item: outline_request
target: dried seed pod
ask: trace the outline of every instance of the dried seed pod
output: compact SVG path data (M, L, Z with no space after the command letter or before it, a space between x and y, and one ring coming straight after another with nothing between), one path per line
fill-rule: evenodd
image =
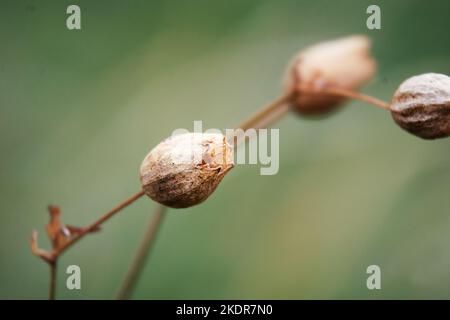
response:
M296 97L294 99L293 106L295 110L304 115L317 115L324 114L333 110L346 99L336 96L324 95L319 92L321 87L328 86L334 86L349 89L355 89L363 85L373 78L376 70L376 61L370 56L371 43L368 37L361 35L354 35L330 41L322 42L301 51L293 60L287 71L285 78L284 87L285 91L298 91ZM305 94L304 89L311 90ZM304 92L299 92L300 86Z
M391 113L394 120L398 125L407 131L415 135L425 139L432 139L450 137L450 77L443 74L428 73L409 78L401 84L395 93L391 105Z
M140 169L141 183L146 194L154 200L164 205L175 208L185 208L198 204L207 199L216 188L224 176L233 166L233 148L228 144L224 135L207 133L187 133L169 137L156 146L144 159Z

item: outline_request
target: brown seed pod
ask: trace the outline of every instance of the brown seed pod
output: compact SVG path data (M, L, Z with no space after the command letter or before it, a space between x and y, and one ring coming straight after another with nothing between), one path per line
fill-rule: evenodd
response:
M321 94L319 89L328 86L333 86L348 89L355 89L363 85L373 78L376 70L376 61L370 56L371 43L368 37L361 35L354 35L330 41L322 42L301 51L296 56L287 70L284 83L284 89L287 91L297 91L298 93L294 99L293 106L295 110L304 115L319 115L327 113L335 109L345 99L335 96ZM305 89L311 92L305 94ZM301 86L302 91L298 90Z
M415 135L425 139L432 139L450 137L450 77L444 74L428 73L409 78L401 84L395 93L391 105L391 113L394 120L398 125L407 131Z
M213 133L187 133L169 137L156 146L144 159L140 169L141 183L146 194L154 200L164 205L175 208L186 208L200 203L208 198L216 188L224 176L233 166L233 148L228 144L224 135Z

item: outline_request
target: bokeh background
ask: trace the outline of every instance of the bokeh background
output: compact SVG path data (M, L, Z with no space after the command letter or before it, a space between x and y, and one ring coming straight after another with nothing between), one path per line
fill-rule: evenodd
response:
M0 13L0 201L0 299L46 299L48 284L48 266L30 253L29 241L32 228L39 230L41 246L48 248L43 226L48 222L47 204L61 205L64 222L84 226L139 189L138 167L148 151L176 128L192 128L194 120L203 120L206 128L229 128L278 95L285 65L298 50L316 42L355 33L363 33L373 38L373 52L379 62L378 76L363 91L388 100L402 79L425 72L450 73L450 2L440 0L364 1L255 1L230 0L176 1L1 1ZM311 299L450 298L450 139L424 141L402 131L385 111L354 101L340 112L322 120L306 120L291 114L276 125L280 130L280 172L274 176L260 176L258 166L239 166L229 173L213 196L204 204L185 210L170 211L133 297L139 299ZM67 299L113 299L156 204L145 197L103 226L102 233L87 237L61 257L57 297ZM65 268L72 263L82 267L82 291L70 291L65 288ZM82 31L68 31L65 25L67 5L77 3L82 9ZM366 6L377 2L382 10L382 30L369 31L366 27ZM366 287L366 268L373 263L382 269L382 290L369 291Z

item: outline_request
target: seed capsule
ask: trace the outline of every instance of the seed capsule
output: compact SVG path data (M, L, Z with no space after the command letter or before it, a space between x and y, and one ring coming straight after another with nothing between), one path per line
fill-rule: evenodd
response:
M175 208L186 208L200 203L208 198L216 188L224 176L233 166L233 150L223 134L187 133L169 137L156 146L143 160L140 170L141 183L146 194L154 200L164 205Z
M348 89L355 89L363 85L373 78L376 70L376 61L370 56L371 42L366 36L358 35L354 35L330 41L322 42L301 51L294 59L287 71L284 87L286 91L298 91L293 103L293 107L301 114L306 115L316 115L325 114L337 108L345 99L334 96L320 94L320 88L326 86L335 86ZM311 93L299 92L299 87L311 90Z
M443 74L428 73L409 78L400 85L394 95L391 106L391 113L394 120L398 125L407 131L415 135L425 139L432 139L450 137L450 77Z

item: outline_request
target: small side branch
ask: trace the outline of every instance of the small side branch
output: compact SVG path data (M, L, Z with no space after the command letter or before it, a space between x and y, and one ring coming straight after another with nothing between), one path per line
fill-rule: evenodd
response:
M71 246L82 238L87 234L95 230L102 224L108 220L114 215L137 200L145 194L143 190L142 190L137 193L129 198L125 200L112 209L107 213L100 217L99 219L83 229L74 237L59 248L58 249L55 254L58 256L66 250Z
M38 236L37 231L33 230L30 244L32 253L40 258L50 265L49 301L55 299L57 271L57 264L59 256L74 244L89 233L99 230L99 227L117 213L134 202L145 194L143 190L142 190L119 204L90 225L84 228L80 228L68 225L63 225L60 220L60 211L58 207L49 205L50 221L46 226L47 234L52 243L52 251L47 251L40 248L38 244Z

